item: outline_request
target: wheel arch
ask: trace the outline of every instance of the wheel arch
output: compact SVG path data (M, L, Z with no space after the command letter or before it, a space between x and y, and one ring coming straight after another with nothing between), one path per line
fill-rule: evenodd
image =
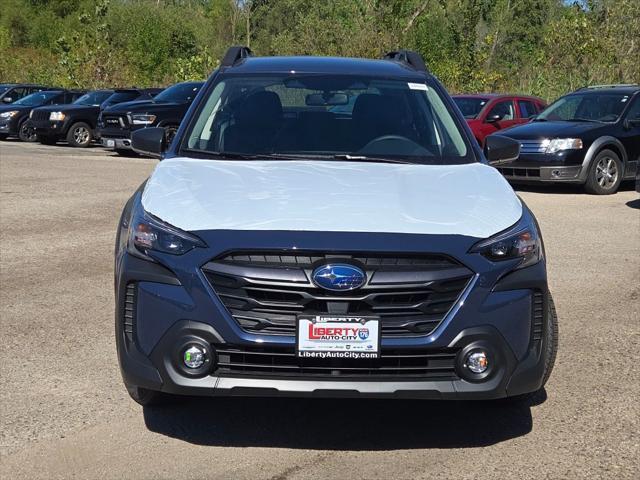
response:
M604 149L610 149L619 156L624 168L626 168L628 157L625 149L621 141L612 136L603 136L596 139L587 150L584 158L580 175L580 180L586 182L589 171L591 167L591 164L595 157Z
M96 119L92 120L88 118L80 117L76 118L71 118L67 124L67 132L73 126L77 124L78 123L84 123L88 125L91 129L95 131L96 129L97 123Z

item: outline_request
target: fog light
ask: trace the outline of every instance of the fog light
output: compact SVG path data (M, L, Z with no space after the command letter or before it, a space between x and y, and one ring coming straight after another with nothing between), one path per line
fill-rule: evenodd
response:
M488 362L488 358L486 352L482 351L474 351L467 356L465 363L465 367L475 374L481 374L485 372L489 366Z
M193 345L183 352L183 362L188 368L195 369L202 367L206 361L207 354L205 350L198 346Z

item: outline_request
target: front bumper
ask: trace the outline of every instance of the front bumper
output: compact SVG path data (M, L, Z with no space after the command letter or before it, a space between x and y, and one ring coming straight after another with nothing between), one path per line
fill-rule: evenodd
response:
M179 322L168 333L148 359L138 351L128 351L120 357L121 369L125 383L172 394L215 396L260 396L317 397L414 398L419 399L477 399L495 399L534 391L540 388L544 371L544 361L540 344L532 345L524 359L518 362L504 339L497 330L489 326L474 327L460 332L453 347L463 353L463 346L481 344L491 349L492 360L498 364L489 378L481 382L469 381L459 377L446 379L423 379L417 378L375 379L364 377L341 378L297 377L258 375L221 375L214 373L198 378L189 378L176 366L174 346L179 344L186 338L206 339L217 342L216 332L207 325L194 322Z
M7 120L0 120L0 134L9 135L17 135L17 122L12 119Z
M582 174L582 166L544 166L546 167L509 165L504 167L498 167L498 171L507 179L516 182L536 182L553 183L557 182L566 183L583 183Z
M580 151L563 151L555 154L533 153L521 153L517 161L498 167L498 169L508 180L516 182L569 183L584 183L587 173L583 164L584 157L584 153L581 149Z
M131 144L131 140L128 138L119 138L101 137L101 143L103 147L116 150L132 150Z
M188 338L203 343L214 353L233 348L293 352L295 347L295 336L263 335L245 332L230 316L197 267L188 273L170 258L154 264L125 252L118 254L116 265L116 335L121 373L126 384L174 394L203 395L219 395L424 398L441 399L493 399L535 391L542 385L544 365L542 337L538 332L547 308L537 308L548 302L545 262L504 275L505 271L486 268L486 259L468 255L469 244L459 239L445 239L447 246L458 258L467 254L471 269L477 272L469 289L457 302L437 328L427 335L382 338L381 355L401 349L405 353L424 355L445 350L456 357L450 375L438 378L428 375L377 376L360 374L348 375L313 375L303 371L283 374L277 372L229 371L215 366L209 374L198 377L188 374L180 364L180 348ZM204 237L207 244L216 244L220 252L245 248L256 242L264 248L283 247L274 232L233 232L227 237L217 231L215 243ZM481 380L467 378L462 366L466 347L479 342L490 351L495 367L489 376ZM282 238L303 248L317 251L336 241L332 234L285 232ZM389 235L349 234L341 240L367 242L371 249L392 248ZM417 251L426 239L399 236L396 241L406 252ZM196 250L185 255L202 255L187 261L192 265L204 265L212 253ZM136 284L136 293L127 296L127 287Z
M68 130L69 125L67 120L61 121L38 120L34 121L32 119L32 124L35 129L37 135L50 138L63 138L66 134Z

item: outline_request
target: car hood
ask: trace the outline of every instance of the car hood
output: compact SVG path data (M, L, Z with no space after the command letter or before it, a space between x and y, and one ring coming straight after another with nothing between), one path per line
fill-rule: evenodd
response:
M40 111L44 111L51 112L57 111L69 113L72 112L94 112L97 114L101 108L98 106L89 105L67 104L59 104L57 105L52 105L40 107L36 108Z
M187 231L218 230L272 230L344 232L377 232L423 234L455 234L481 238L486 238L507 228L517 222L522 214L522 205L508 183L494 168L480 163L445 166L323 161L225 161L184 158L172 158L160 162L146 184L142 197L142 205L146 211L172 225Z
M522 125L516 126L502 130L495 134L506 136L517 139L537 139L567 137L578 136L584 133L606 127L606 125L601 123L589 122L548 121L535 121Z
M25 111L25 110L29 111L35 107L23 105L8 104L6 105L0 105L0 113L10 111Z

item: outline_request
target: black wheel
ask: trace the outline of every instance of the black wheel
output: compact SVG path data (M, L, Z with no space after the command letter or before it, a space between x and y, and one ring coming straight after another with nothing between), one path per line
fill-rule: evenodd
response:
M18 130L18 135L20 140L26 142L33 142L37 141L37 136L34 128L29 120L25 120L19 125Z
M67 136L67 141L70 146L83 148L89 146L93 138L93 134L90 126L83 122L79 122L72 125L69 129Z
M7 136L6 134L0 134L0 140L6 140Z
M43 144L48 145L54 145L58 142L56 137L48 136L38 136L38 141Z
M125 385L130 396L134 401L143 406L149 406L164 405L175 401L175 397L170 395L140 387Z
M589 193L599 195L613 194L617 191L622 180L624 172L624 166L621 160L617 154L611 150L605 149L598 153L591 163L587 179L585 186L585 190Z
M167 146L171 145L172 142L177 132L178 128L178 126L170 125L164 127L165 131L165 135L166 143Z
M557 316L554 302L550 293L548 293L548 303L545 328L544 327L545 334L543 340L543 355L545 360L543 377L541 386L539 390L532 392L507 398L507 402L533 402L542 393L545 385L550 377L554 367L557 354L559 337L559 330Z

